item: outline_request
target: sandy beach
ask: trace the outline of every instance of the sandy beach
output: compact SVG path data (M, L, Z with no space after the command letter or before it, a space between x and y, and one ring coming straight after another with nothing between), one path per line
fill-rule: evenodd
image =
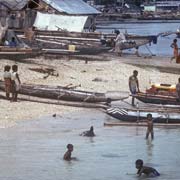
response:
M4 65L10 65L17 64L19 68L19 72L22 83L40 84L65 86L71 84L75 86L78 85L77 89L100 92L113 91L128 91L128 79L129 77L135 69L139 71L139 75L138 76L140 84L140 90L143 91L147 88L150 87L150 83L163 83L176 84L179 75L175 72L175 74L171 73L167 73L171 69L175 68L179 68L180 66L179 64L169 62L169 58L161 57L136 57L132 55L125 55L122 57L113 56L108 54L102 56L102 60L94 61L88 61L87 65L84 61L71 58L69 61L68 58L59 59L45 58L41 57L33 59L29 59L17 62L9 60L2 59L0 65L1 81L2 79ZM10 101L0 99L0 109L1 107L0 116L0 126L5 127L10 126L20 120L25 120L36 119L45 116L50 116L55 113L60 115L71 112L80 110L78 108L59 105L46 104L31 102L23 101L19 101L16 103L8 102ZM46 74L40 73L28 69L30 68L53 68L59 75L58 77L54 76L49 76L45 78ZM102 61L105 57L110 61ZM162 72L158 67L164 67ZM96 79L98 81L93 81Z

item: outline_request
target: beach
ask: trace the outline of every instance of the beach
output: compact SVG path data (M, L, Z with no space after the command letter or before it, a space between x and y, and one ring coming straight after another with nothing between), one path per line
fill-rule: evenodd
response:
M5 65L10 65L17 64L19 68L19 73L22 83L32 84L36 84L65 86L71 84L81 90L96 92L119 91L129 91L128 84L128 78L136 68L139 73L138 77L140 85L140 90L144 91L149 88L151 83L157 83L176 84L179 76L174 69L180 68L180 65L174 62L170 63L169 57L148 57L146 56L138 57L126 54L120 57L110 54L103 54L98 61L93 61L89 60L86 64L84 60L73 58L69 59L65 57L58 59L40 57L33 59L27 59L22 61L16 62L9 60L2 59L0 65L1 79L2 81L3 69ZM14 125L18 121L35 119L56 114L62 115L69 113L81 111L81 108L67 106L47 104L25 101L12 102L0 99L1 108L0 115L0 126L7 127ZM30 70L29 68L53 68L59 76L48 76L46 79L46 74L41 73ZM104 61L104 59L108 59L108 61ZM175 73L169 73L167 72L174 72ZM0 93L4 95L4 92Z

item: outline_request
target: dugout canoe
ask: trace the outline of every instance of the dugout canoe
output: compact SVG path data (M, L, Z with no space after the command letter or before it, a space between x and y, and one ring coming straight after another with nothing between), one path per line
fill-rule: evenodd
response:
M135 122L139 122L142 120L146 120L147 116L147 114L151 113L153 118L153 122L156 123L180 123L180 110L162 109L135 109L137 108L132 109L116 107L109 107L111 108L107 108L106 113L111 116L115 118L124 122L128 122L132 123Z
M129 93L128 92L114 91L109 91L105 93L93 92L77 90L70 89L60 86L54 86L42 85L22 84L20 89L19 94L38 97L45 98L60 100L70 101L87 102L105 102L109 99L111 99L111 101L113 101L125 99L129 97ZM3 81L0 81L0 89L4 91L5 90Z
M16 47L18 48L12 48L5 46L0 46L0 59L4 59L17 60L23 59L37 57L35 56L40 56L42 54L41 50L37 49L26 48L22 48Z
M147 103L155 104L170 105L180 105L180 101L174 96L170 96L160 95L158 94L154 95L149 93L145 93L141 92L142 93L138 93L135 95L133 95L135 98L142 102Z

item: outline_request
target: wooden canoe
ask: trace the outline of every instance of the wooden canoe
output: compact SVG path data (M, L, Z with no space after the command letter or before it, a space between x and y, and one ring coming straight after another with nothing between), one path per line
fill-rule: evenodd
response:
M36 38L39 37L45 36L47 37L51 37L58 38L56 37L66 38L64 37L68 38L68 37L72 39L74 38L84 40L89 40L95 41L100 40L102 35L104 35L108 38L115 38L116 36L116 34L114 33L110 33L94 32L76 32L60 31L51 31L35 30L35 34ZM147 35L142 35L130 34L126 34L127 41L128 40L143 39L145 38L151 40L153 39L151 38L155 36Z
M12 48L5 46L0 46L0 59L10 59L15 60L30 58L38 56L42 54L42 52L41 51L37 49L27 48Z
M147 114L151 113L153 118L153 122L156 123L180 123L180 110L164 109L154 110L156 109L132 109L116 107L110 107L112 108L107 108L106 113L111 116L115 118L124 122L138 122L142 120L146 120L147 116Z
M62 87L63 86L56 86L38 85L26 84L22 84L20 89L19 93L24 95L33 96L44 98L64 100L69 101L88 102L105 102L109 99L111 99L113 101L125 99L129 97L129 93L128 92L110 91L105 93L91 92L78 90L74 90ZM5 90L3 81L0 81L0 89L4 91Z
M178 101L178 100L175 96L171 96L157 95L159 94L155 95L147 93L138 93L135 95L133 95L135 98L145 103L157 104L170 105L180 105L180 101Z

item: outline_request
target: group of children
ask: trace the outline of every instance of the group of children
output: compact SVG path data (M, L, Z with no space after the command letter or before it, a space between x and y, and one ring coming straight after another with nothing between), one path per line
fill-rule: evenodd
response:
M160 176L159 172L155 169L151 167L145 166L144 167L143 163L144 165L143 160L140 159L136 160L135 165L138 170L137 172L138 176L142 176L140 175L144 174L149 177L155 177ZM152 115L150 114L148 114L147 117L147 129L146 138L147 140L150 133L151 135L152 140L154 138L153 125ZM68 144L67 146L67 150L63 157L64 160L69 161L73 160L77 160L77 158L73 157L71 157L74 147L72 144ZM90 137L91 137L95 136L94 131L94 130L93 126L91 126L89 131L86 131L79 135Z
M18 91L19 91L21 82L19 76L17 72L18 71L18 67L17 65L13 65L12 68L12 72L10 72L11 68L11 66L7 65L4 68L4 72L3 76L5 84L5 88L6 96L7 99L13 101L11 102L15 102L17 101ZM12 93L12 98L10 98L10 93Z

